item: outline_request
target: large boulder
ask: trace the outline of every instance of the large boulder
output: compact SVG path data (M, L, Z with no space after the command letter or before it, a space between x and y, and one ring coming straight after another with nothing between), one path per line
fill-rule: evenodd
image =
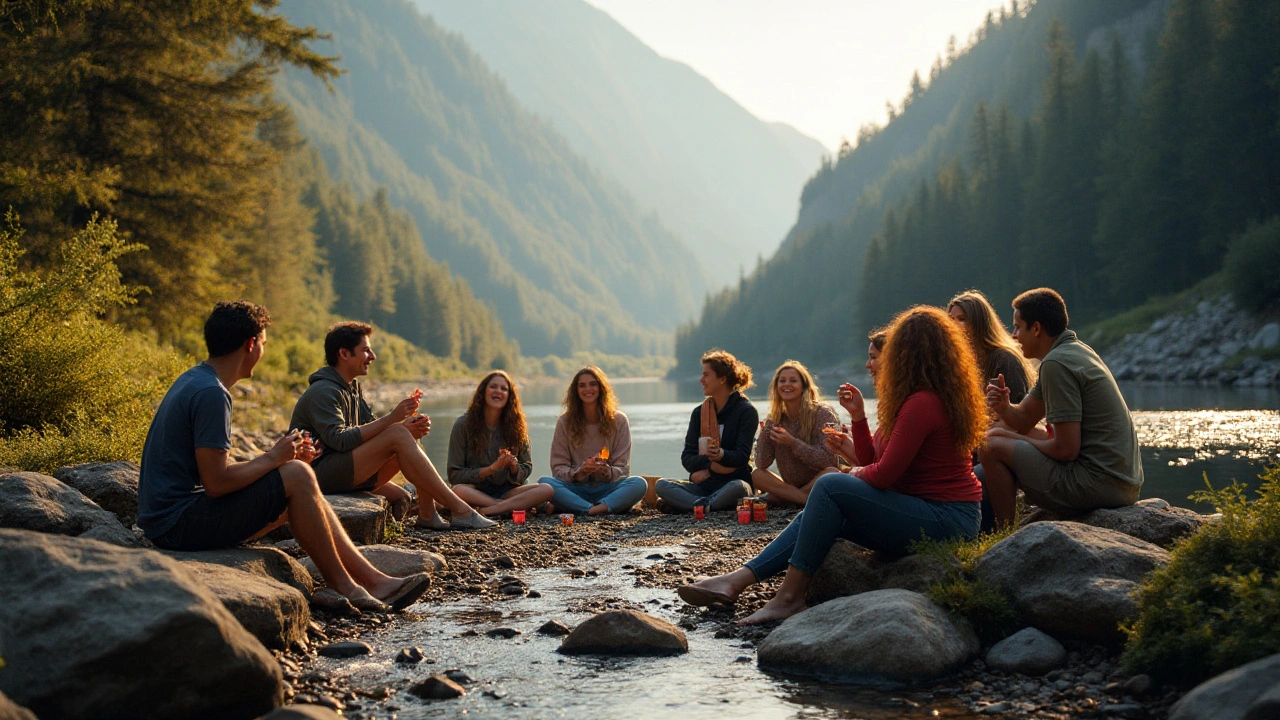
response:
M93 539L127 547L139 547L140 541L130 530L124 527L114 514L103 509L75 489L49 476L30 472L15 472L0 476L0 528L10 528Z
M311 574L302 564L281 550L270 547L254 546L195 552L161 551L165 554L185 564L198 563L228 567L288 585L298 590L308 597L314 592L315 583Z
M184 564L218 599L244 627L268 648L287 649L291 643L305 638L311 617L308 599L300 590L264 576L213 563L192 562Z
M853 595L879 589L881 580L879 565L874 552L840 538L834 544L811 579L806 596L806 602L811 606L820 604L836 598Z
M325 495L325 499L329 502L343 527L353 542L364 545L381 544L391 512L388 501L380 495L364 492L354 493ZM293 538L287 523L268 535L269 539L276 541Z
M1276 708L1277 692L1280 688L1280 654L1276 654L1233 669L1208 680L1195 687L1170 709L1169 720L1254 720L1273 719L1280 715L1267 713Z
M1057 637L1074 637L1095 642L1114 643L1121 640L1119 623L1136 617L1138 610L1132 592L1146 575L1169 562L1168 552L1157 546L1118 532L1072 522L1050 521L1029 525L993 546L976 564L975 571L978 578L1008 595L1020 616L1031 625Z
M115 514L121 523L128 529L134 525L138 512L138 490L140 469L137 464L127 461L97 462L59 468L52 476L79 491L104 509Z
M758 662L763 669L845 683L882 682L910 682L935 678L954 671L980 650L979 641L970 626L955 623L943 609L921 594L901 589L885 589L833 600L792 616L769 634L758 649Z
M1205 517L1189 509L1172 506L1165 500L1158 498L1139 500L1135 505L1121 508L1094 510L1080 517L1077 521L1092 526L1110 529L1168 549L1177 539L1197 533L1205 521Z
M689 652L687 639L681 630L667 621L645 614L627 610L611 610L596 615L577 626L564 640L558 651L564 654L631 655L669 655Z
M36 716L30 711L18 705L8 698L4 693L0 692L0 720L37 720Z
M177 562L151 550L127 549L92 540L16 530L0 530L0 635L6 640L6 668L0 672L0 690L41 717L104 720L119 718L146 720L184 717L250 719L270 710L284 699L280 666L262 644L245 630L208 589Z
M422 573L434 574L447 568L447 563L441 555L432 552L381 544L362 546L359 551L377 570L394 577L407 577L411 575ZM322 580L318 570L311 558L305 558L300 561L300 567L304 568L317 583Z
M987 665L997 670L1028 675L1041 675L1064 666L1068 658L1066 649L1054 638L1034 628L1026 628L995 644L988 652L985 659Z
M932 555L909 555L884 566L880 574L880 589L904 589L925 594L933 586L948 582L958 572L959 564L954 560L947 561Z

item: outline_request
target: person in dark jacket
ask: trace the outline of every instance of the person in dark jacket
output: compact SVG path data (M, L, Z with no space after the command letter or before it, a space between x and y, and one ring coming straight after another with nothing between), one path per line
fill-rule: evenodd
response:
M357 321L334 324L325 337L326 366L309 376L310 385L299 399L292 414L291 427L311 434L321 454L311 462L321 489L326 493L370 491L382 494L394 502L409 500L406 492L390 482L400 472L418 490L420 499L416 524L420 527L436 529L489 527L495 523L476 512L446 485L417 441L430 431L430 417L417 414L421 393L416 391L383 417L376 418L364 398L357 378L368 373L369 365L377 358L370 344L372 326ZM451 510L452 522L445 522L436 511L436 501Z
M688 481L660 479L656 485L656 494L669 509L688 512L700 504L710 510L733 509L741 498L753 494L751 452L758 424L758 411L741 391L753 386L751 369L724 350L713 350L703 355L700 382L707 397L692 413L681 458L683 466L691 474Z

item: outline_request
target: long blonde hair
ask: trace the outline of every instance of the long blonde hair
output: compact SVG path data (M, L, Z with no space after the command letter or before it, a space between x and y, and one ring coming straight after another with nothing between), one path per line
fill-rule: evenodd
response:
M1035 384L1036 370L1022 353L1021 349L1000 320L998 315L984 294L977 290L971 289L957 295L948 303L947 310L958 306L965 317L966 331L983 375L981 386L985 386L986 380L995 377L994 358L996 349L1006 350L1014 356L1024 371L1028 388Z
M606 376L601 369L595 366L586 366L579 370L570 382L562 403L565 409L566 427L572 445L576 447L582 444L586 428L585 406L577 391L577 384L582 375L590 374L598 381L600 389L598 400L600 432L605 439L611 439L615 428L615 417L618 405L616 397Z
M967 454L983 444L988 423L984 396L980 389L980 374L971 345L962 329L940 308L917 305L900 313L888 327L888 337L876 383L878 402L877 413L880 431L886 439L892 432L902 406L912 393L923 391L933 392L941 400L957 449Z
M775 372L768 388L770 406L768 417L775 426L781 426L786 416L786 407L777 390L781 374L785 370L793 370L799 375L802 387L800 398L799 425L796 437L810 444L814 443L819 429L815 427L817 411L823 404L820 393L810 371L801 363L795 360L786 360Z

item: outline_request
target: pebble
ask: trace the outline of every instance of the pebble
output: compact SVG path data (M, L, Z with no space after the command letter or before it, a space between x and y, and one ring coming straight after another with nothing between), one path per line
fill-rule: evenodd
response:
M449 699L464 696L468 692L456 682L442 674L433 675L410 687L407 692L417 697L425 699Z
M985 706L978 711L983 714L1001 714L1007 712L1011 709L1009 703L1002 701Z
M748 663L753 662L753 658L749 656L745 655L740 655L735 658L734 663Z
M331 643L320 648L318 652L321 656L333 658L348 658L372 653L372 649L367 643L356 641L341 641L339 642Z
M452 669L444 671L443 675L455 682L465 685L474 683L474 680L466 673L460 669Z
M521 631L515 628L507 627L500 627L498 628L490 629L485 633L488 637L495 638L510 639L523 633Z
M564 636L569 634L572 630L564 623L555 619L551 619L538 628L537 632L542 635L559 636Z
M419 647L412 647L401 649L395 658L394 662L402 664L418 663L424 660L425 656Z
M1144 674L1139 674L1130 678L1125 684L1125 690L1129 693L1135 696L1142 696L1150 693L1153 688L1153 682L1151 676Z

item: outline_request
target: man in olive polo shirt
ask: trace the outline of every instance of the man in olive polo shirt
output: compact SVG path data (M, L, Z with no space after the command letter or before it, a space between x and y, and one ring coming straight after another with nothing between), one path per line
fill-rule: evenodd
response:
M1062 297L1053 289L1041 288L1022 293L1013 302L1014 336L1026 357L1041 360L1037 384L1020 403L1012 405L1001 375L987 386L987 403L1003 423L989 430L987 445L980 453L986 490L999 528L1014 521L1016 489L1022 489L1028 502L1052 511L1066 513L1132 505L1138 499L1143 477L1138 440L1130 412L1112 375L1097 353L1068 329L1068 313ZM1035 427L1044 418L1052 433Z

